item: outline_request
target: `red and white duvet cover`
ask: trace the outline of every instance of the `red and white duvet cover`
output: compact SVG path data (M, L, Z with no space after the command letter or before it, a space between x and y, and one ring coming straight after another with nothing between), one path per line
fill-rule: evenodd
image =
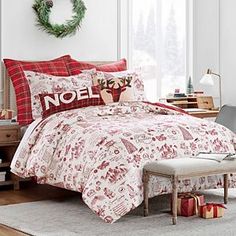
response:
M39 183L52 185L81 192L85 203L106 222L114 222L127 213L141 204L143 198L142 169L146 162L164 159L191 157L201 151L208 152L235 152L236 135L222 126L210 121L194 118L166 108L140 102L132 102L104 106L90 107L57 113L43 120L33 123L31 128L32 132L22 140L11 165L11 171L22 177L36 176ZM180 191L189 191L194 189L222 187L222 176L214 176L184 180L180 184ZM157 195L171 192L171 186L170 181L162 178L153 178L150 184L150 197ZM231 187L236 187L236 177L232 175L230 181Z

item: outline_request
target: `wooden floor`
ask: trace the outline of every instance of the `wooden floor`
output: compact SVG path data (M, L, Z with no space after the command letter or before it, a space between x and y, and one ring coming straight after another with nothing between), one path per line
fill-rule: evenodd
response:
M0 190L0 205L5 205L21 203L39 201L43 200L56 199L63 199L66 197L74 196L78 195L78 197L82 196L78 193L57 188L45 185L38 185L30 183L26 183L22 186L20 191L8 190ZM28 235L0 224L0 236L28 236Z

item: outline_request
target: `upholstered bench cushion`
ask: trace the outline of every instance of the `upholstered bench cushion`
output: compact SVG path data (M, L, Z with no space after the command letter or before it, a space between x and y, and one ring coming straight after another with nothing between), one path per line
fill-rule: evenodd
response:
M213 174L236 173L236 160L227 160L220 162L218 162L214 160L209 160L193 158L182 158L178 159L171 159L158 161L149 163L144 166L144 170L152 172L158 174L188 177L201 175L206 174Z

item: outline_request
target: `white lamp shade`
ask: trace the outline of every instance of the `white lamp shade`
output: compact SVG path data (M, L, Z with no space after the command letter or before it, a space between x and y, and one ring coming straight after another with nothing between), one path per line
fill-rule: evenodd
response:
M200 81L201 84L213 86L214 84L214 80L212 74L205 74Z

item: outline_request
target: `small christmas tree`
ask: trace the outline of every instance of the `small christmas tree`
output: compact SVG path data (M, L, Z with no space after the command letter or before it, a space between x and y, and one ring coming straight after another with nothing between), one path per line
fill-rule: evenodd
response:
M190 75L187 85L187 89L186 90L187 94L192 94L194 91L192 80Z

